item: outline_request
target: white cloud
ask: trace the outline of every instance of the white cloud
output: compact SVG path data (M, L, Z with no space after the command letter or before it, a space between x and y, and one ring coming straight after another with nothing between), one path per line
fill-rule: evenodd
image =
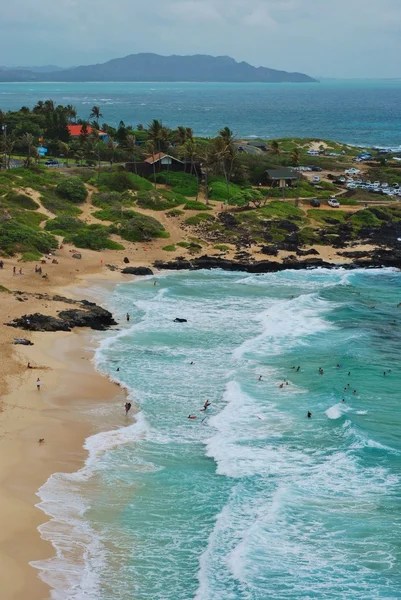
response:
M401 53L401 39L398 33L401 27L401 0L382 0L376 3L365 0L153 0L149 2L138 0L60 0L55 3L47 0L14 0L3 4L0 25L0 62L7 64L40 64L57 62L63 65L98 62L136 52L230 55L257 65L329 76L401 76L401 66L398 59Z

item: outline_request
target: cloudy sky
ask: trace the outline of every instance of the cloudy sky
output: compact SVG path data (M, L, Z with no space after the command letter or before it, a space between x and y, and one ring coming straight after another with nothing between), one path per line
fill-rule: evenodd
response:
M195 54L229 55L252 64L328 77L401 77L401 0L114 0L13 0L2 4L0 27L0 63L7 66L53 64L64 66L95 63L137 52L154 52L162 54Z

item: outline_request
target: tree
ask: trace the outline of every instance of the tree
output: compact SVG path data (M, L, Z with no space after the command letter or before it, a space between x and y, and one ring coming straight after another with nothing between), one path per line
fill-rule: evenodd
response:
M226 182L227 194L227 204L229 204L230 198L230 183L235 162L237 156L237 152L233 142L235 138L233 132L227 127L226 127L219 131L219 136L214 140L215 152L215 156L219 165L220 165L222 171Z
M93 118L95 120L97 127L98 129L99 127L99 122L100 118L104 118L102 114L99 106L93 106L91 110L91 112L89 116L89 119Z
M117 145L112 136L109 135L107 141L107 148L109 156L110 167L112 168L114 161L115 152L116 148Z
M300 157L299 149L296 147L291 151L291 156L292 164L297 168L299 167ZM295 206L299 206L299 179L300 175L298 169L297 171L297 192L295 202Z
M272 140L270 144L270 148L273 153L274 154L278 155L280 153L280 149L279 144L276 140Z
M66 116L69 121L74 121L75 123L77 116L77 111L75 107L70 104L66 106L65 109Z
M37 150L34 141L33 135L29 133L27 133L23 136L22 141L23 143L26 148L27 156L25 161L24 164L25 167L29 167L31 164L33 158L37 158L38 156Z
M169 129L162 125L161 121L155 119L148 125L148 135L149 139L153 144L157 152L162 152L166 151L168 147L168 143Z
M149 140L146 144L146 149L147 153L151 155L153 160L153 165L152 163L153 169L154 187L157 188L156 173L155 158L156 152L157 154L157 149L154 142Z
M59 146L60 152L66 156L66 164L68 167L69 153L70 155L71 148L69 144L64 142L60 142Z
M131 160L134 164L134 171L136 175L137 173L136 152L136 139L134 135L130 134L128 134L125 141L125 146L130 155Z

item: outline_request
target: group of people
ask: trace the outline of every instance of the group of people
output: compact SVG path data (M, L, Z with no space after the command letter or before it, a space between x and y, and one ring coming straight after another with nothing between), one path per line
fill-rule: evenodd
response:
M206 400L203 405L203 407L199 410L202 412L206 412L209 408L211 405L212 404L208 401L210 400ZM187 418L190 419L197 419L197 416L195 415L190 414Z

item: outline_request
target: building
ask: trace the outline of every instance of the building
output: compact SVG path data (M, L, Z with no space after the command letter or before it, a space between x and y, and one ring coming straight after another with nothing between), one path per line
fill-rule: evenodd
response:
M278 169L269 169L265 172L266 176L267 183L272 187L291 187L297 180L301 178L301 175L294 170L289 168L282 168Z
M185 162L163 152L159 152L149 156L143 162L139 162L135 164L132 162L126 163L126 169L133 172L136 170L137 174L144 177L148 177L155 172L158 173L162 171L181 172L185 172L200 176L200 166L199 162Z
M172 166L173 165L177 166L186 164L184 162L176 158L162 152L160 152L150 156L143 161L151 166L155 165L158 170L162 170ZM180 168L175 170L182 170Z
M71 139L72 138L79 138L82 134L82 125L80 124L71 124L67 126ZM99 134L99 138L103 141L107 141L107 133L100 131L97 133ZM92 127L88 125L86 129L86 132L88 135L93 133L95 131Z

